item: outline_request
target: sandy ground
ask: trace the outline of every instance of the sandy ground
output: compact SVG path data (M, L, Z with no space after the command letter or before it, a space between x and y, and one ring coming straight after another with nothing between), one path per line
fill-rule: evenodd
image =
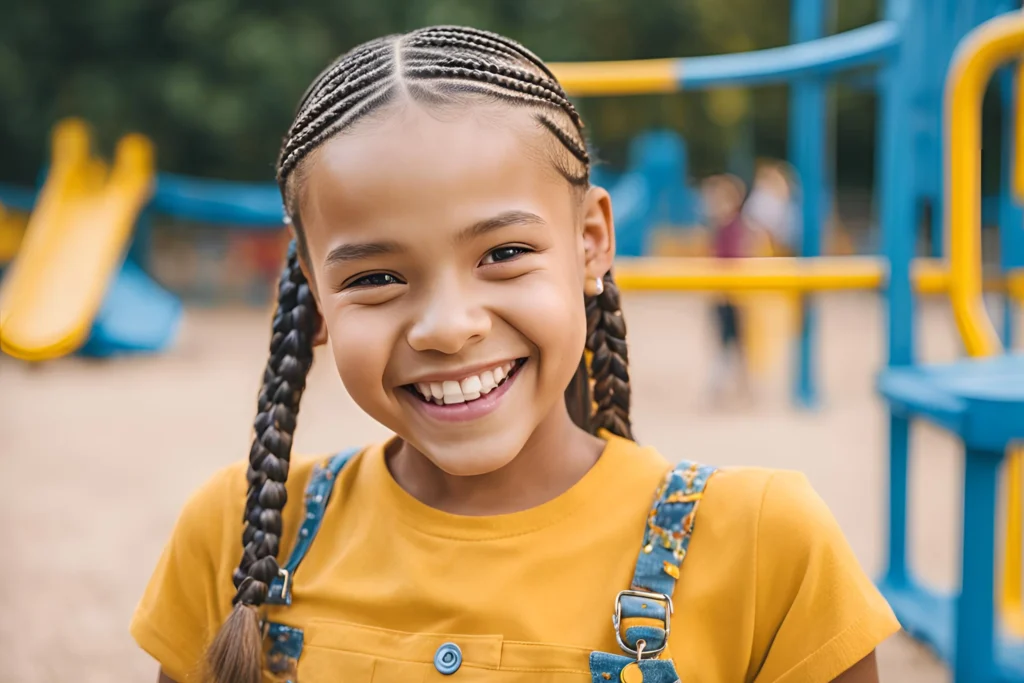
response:
M257 386L266 351L268 316L259 310L189 310L176 348L166 356L102 362L70 359L34 368L0 358L0 517L0 544L7 559L0 592L0 682L155 681L156 665L129 639L129 618L185 497L217 468L246 455ZM883 309L872 295L835 295L819 300L821 406L813 412L795 412L788 402L788 363L784 357L761 382L759 399L753 407L712 410L702 407L713 345L706 301L692 296L640 294L627 296L638 437L671 457L799 469L805 472L834 512L867 572L880 571L884 545L885 413L872 391L873 378L883 359ZM957 574L959 453L955 443L933 430L919 426L914 433L912 540L914 567L926 580L951 587ZM328 358L320 356L305 399L296 443L299 451L322 451L379 439L385 432L357 409L345 393ZM949 680L948 674L926 651L899 635L879 650L883 682L932 683ZM926 360L950 359L956 354L955 330L946 307L936 300L921 311L919 342Z

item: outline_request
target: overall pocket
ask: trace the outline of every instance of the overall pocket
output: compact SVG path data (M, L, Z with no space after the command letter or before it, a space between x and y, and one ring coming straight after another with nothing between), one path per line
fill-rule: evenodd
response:
M317 683L331 681L350 683L526 683L590 683L589 650L559 645L510 641L499 635L473 635L408 633L327 620L314 620L305 629L305 645L298 666L298 683Z

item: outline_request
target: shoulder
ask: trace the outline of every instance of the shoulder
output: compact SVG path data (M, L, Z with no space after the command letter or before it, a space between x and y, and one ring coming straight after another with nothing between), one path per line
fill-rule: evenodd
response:
M801 680L833 680L900 627L890 609L862 568L833 515L802 472L752 468L724 468L711 477L703 499L694 539L726 565L735 565L749 588L743 599L750 626L751 671L758 672L757 681L772 681L800 670Z
M244 509L248 486L247 475L248 461L239 461L224 467L214 473L196 490L187 499L179 518L176 531L194 531L206 534L218 526L226 527L223 531L229 531L235 527L241 532L242 521L241 514ZM303 491L316 465L324 462L329 458L319 457L298 456L291 459L286 487L289 501L301 501ZM223 524L210 524L219 519Z
M249 463L242 461L218 470L187 499L137 607L131 625L131 633L141 647L151 654L174 680L190 681L205 648L207 635L216 633L231 609L234 590L232 575L241 555L243 518L248 486L246 474ZM330 457L292 457L286 487L290 503L285 507L281 549L290 548L302 518L303 493L316 465L328 461Z
M773 537L783 530L791 534L796 530L804 530L809 536L816 536L831 529L835 525L832 515L803 473L796 471L749 467L717 468L707 484L701 505L701 517L725 520L730 526L740 526L759 537Z
M719 517L735 532L742 529L756 545L758 563L773 563L784 558L788 568L807 561L813 553L833 547L846 547L845 537L830 510L803 473L797 471L742 467L738 468L724 468L716 472L708 484L704 499L702 516Z

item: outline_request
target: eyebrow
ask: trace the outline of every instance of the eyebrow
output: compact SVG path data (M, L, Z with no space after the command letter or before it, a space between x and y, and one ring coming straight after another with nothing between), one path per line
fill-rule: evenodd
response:
M344 244L332 249L325 258L324 267L381 255L394 254L405 250L395 241L380 241L379 242Z
M545 225L544 219L531 212L519 210L509 210L478 222L462 230L455 238L456 243L465 242L497 230L514 225Z
M514 225L545 225L545 220L532 212L517 210L509 210L477 222L460 231L453 240L457 243L463 243L500 229ZM330 266L377 256L399 253L407 250L395 241L379 241L375 242L344 244L331 250L325 258L324 267Z

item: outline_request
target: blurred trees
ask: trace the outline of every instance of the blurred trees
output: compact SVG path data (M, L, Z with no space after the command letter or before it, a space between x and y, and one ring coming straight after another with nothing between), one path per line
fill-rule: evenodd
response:
M156 140L161 170L224 178L270 180L278 146L298 98L310 81L334 56L371 37L437 23L462 23L501 32L522 41L546 60L624 59L714 54L787 44L790 0L294 0L46 0L8 3L0 23L0 180L32 183L46 159L49 129L59 117L78 114L91 122L105 146L130 129L142 132ZM629 138L642 129L657 126L678 129L688 140L696 174L724 167L734 146L753 140L757 154L785 155L786 88L776 87L749 92L591 99L580 104L601 157L621 164ZM869 174L873 149L873 97L844 89L836 99L840 124L838 144L845 164ZM840 30L870 22L877 16L876 2L841 3L834 28Z

